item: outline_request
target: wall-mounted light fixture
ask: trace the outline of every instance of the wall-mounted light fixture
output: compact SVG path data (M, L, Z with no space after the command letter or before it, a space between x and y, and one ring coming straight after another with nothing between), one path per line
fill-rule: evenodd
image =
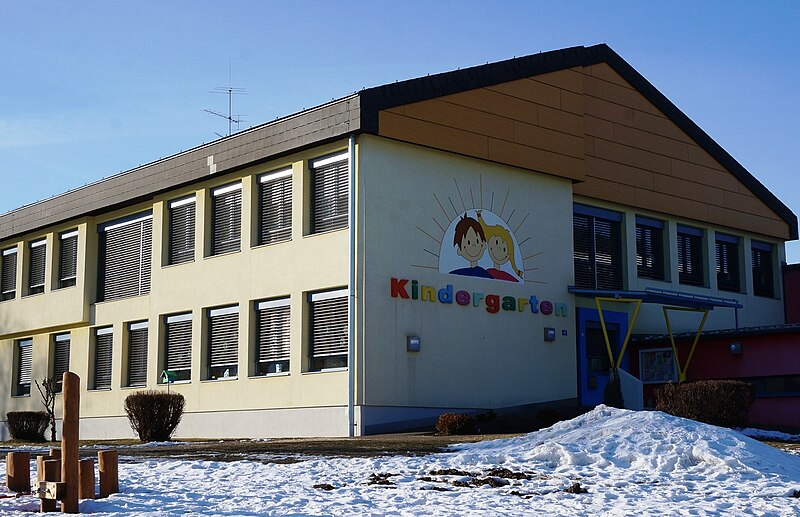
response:
M556 338L556 333L554 328L546 327L544 329L544 341L547 342L554 342Z
M729 350L730 354L735 355L741 355L743 352L743 346L741 342L733 342L729 344Z
M420 336L407 336L407 352L420 352Z

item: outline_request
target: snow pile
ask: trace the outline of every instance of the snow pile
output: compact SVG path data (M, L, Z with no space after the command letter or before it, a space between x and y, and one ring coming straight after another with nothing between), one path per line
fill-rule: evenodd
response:
M168 459L121 459L120 481L123 492L104 500L82 501L81 512L105 515L360 515L368 514L423 515L629 515L636 514L659 515L800 515L800 498L792 497L800 487L800 458L761 444L737 432L653 412L634 412L601 406L587 414L540 431L513 438L455 446L452 452L419 457L341 458L310 458L294 464L261 463L256 461L215 462ZM38 503L32 496L15 499L0 499L0 514L19 515L36 509Z

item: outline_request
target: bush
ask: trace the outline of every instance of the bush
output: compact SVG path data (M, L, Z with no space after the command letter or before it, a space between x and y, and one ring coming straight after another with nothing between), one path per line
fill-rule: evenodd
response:
M23 441L44 442L45 438L44 434L50 421L48 414L42 411L18 411L14 412L9 412L6 414L9 433L13 439Z
M656 409L677 416L691 419L714 425L726 427L740 427L746 425L748 411L754 399L755 387L751 384L746 382L733 380L704 380L689 383L675 384L667 384L656 391Z
M453 435L458 435L473 434L477 431L474 419L468 415L463 413L445 413L440 415L435 426L436 434L448 436Z
M138 436L140 440L144 442L169 440L181 420L185 405L185 400L182 394L161 392L161 391L148 390L137 392L126 397L124 407L132 429Z

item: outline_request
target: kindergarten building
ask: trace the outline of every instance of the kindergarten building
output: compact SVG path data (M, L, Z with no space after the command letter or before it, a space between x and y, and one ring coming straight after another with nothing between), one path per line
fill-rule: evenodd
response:
M785 241L798 238L797 217L734 159L607 45L564 49L371 88L140 167L0 216L1 289L0 325L0 412L41 409L34 381L69 370L81 376L81 437L132 437L123 409L124 397L140 389L172 390L186 396L186 411L178 437L344 436L376 433L430 424L441 412L494 410L501 412L600 402L612 356L623 356L627 333L665 333L664 306L685 308L669 320L672 331L695 331L702 310L706 330L784 323L782 267Z

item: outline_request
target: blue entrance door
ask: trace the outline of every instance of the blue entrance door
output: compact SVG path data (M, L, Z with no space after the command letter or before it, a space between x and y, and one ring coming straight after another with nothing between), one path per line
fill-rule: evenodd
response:
M578 384L579 398L581 405L593 407L604 402L604 391L609 381L611 364L608 354L597 310L585 308L577 308L578 330L577 342L578 374ZM603 311L604 318L609 339L614 357L618 357L627 328L628 317L626 313L610 311ZM627 370L628 366L627 353L622 362L622 368Z

